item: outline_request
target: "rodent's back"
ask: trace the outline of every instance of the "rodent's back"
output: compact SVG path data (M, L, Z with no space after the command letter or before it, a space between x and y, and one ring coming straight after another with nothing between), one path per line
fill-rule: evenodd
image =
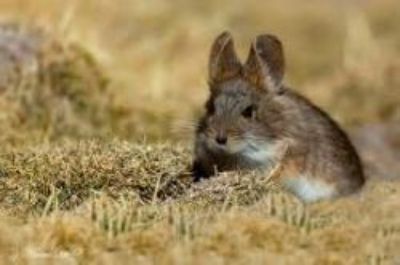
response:
M364 185L365 179L361 162L356 150L347 135L337 122L332 119L328 114L305 97L287 87L285 90L286 97L284 104L295 111L285 111L289 114L285 117L287 123L292 125L285 130L285 134L290 138L292 137L298 144L294 146L301 150L294 150L304 154L307 158L306 171L318 173L328 181L336 182L339 188L344 193L348 193Z

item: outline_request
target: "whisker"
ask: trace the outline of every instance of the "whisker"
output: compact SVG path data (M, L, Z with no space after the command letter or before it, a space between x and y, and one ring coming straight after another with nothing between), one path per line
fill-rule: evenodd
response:
M198 124L198 122L193 120L189 120L185 119L187 120L178 120L174 123L173 123L169 129L170 129L170 131L173 135L177 135L185 137L193 137L197 128Z

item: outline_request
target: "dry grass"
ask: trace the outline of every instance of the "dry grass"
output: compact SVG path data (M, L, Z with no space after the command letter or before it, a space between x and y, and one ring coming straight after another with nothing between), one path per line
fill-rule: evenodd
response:
M268 179L255 173L230 173L200 184L193 184L187 170L191 160L190 135L193 119L200 110L207 93L206 66L210 43L221 30L230 29L235 36L242 59L246 55L250 39L260 32L277 33L285 43L288 65L288 81L323 107L348 128L373 122L400 122L400 34L400 6L397 0L343 2L315 0L303 2L293 0L273 1L176 1L172 2L127 0L107 1L12 0L0 2L0 16L13 24L0 27L0 202L0 264L233 264L392 264L399 261L398 250L400 243L400 182L383 181L375 175L362 192L352 197L305 206ZM382 145L377 142L383 155L371 155L374 151L366 147L369 163L395 164L393 158L383 162L387 154L400 154L395 144ZM393 179L400 177L398 172L384 172L390 168L379 166L379 171ZM361 149L375 133L367 129L367 140L358 141ZM5 46L5 39L14 45Z
M400 239L400 210L399 205L400 183L371 182L361 193L353 197L306 206L268 181L251 174L226 174L207 182L194 185L182 174L187 166L189 154L186 148L167 145L128 144L114 141L106 144L91 142L67 142L57 145L42 145L11 151L1 157L2 179L1 184L3 188L1 206L3 212L22 220L15 223L5 220L1 227L6 233L1 234L1 247L8 253L2 258L29 261L51 260L55 262L90 263L107 264L111 260L129 263L134 260L146 263L201 263L207 261L236 263L249 262L262 264L279 261L291 264L303 263L318 264L385 264L395 257Z

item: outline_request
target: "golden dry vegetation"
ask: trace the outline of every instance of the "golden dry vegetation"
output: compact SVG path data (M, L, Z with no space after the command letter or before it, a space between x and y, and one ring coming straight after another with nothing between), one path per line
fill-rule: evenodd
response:
M6 0L0 2L0 108L0 264L347 264L396 264L400 262L400 181L400 170L396 159L400 156L400 132L397 125L400 119L400 3L395 0L345 1L297 0L249 1L205 1L71 0ZM191 143L194 119L198 116L207 95L206 67L209 49L214 37L227 28L233 33L242 58L246 56L249 43L257 34L266 32L278 34L286 46L287 82L324 108L351 132L366 162L370 180L360 194L334 201L304 205L266 177L250 173L229 173L199 184L193 184L187 171L191 161Z

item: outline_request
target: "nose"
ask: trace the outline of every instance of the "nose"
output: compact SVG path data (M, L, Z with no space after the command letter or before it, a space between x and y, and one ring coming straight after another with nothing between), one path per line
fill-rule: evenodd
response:
M227 136L225 135L217 135L216 140L217 143L221 145L225 145L227 142Z

